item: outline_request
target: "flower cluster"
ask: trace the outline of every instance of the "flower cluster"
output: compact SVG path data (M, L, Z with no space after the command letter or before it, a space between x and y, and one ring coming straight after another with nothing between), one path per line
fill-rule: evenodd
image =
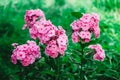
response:
M41 44L47 44L51 38L55 36L55 33L57 29L50 21L50 20L46 21L38 21L30 28L29 29L29 33L30 31L31 38L36 39L38 38L39 39Z
M38 47L34 41L29 41L28 39L27 44L19 45L19 47L17 43L13 43L12 45L13 45L15 49L13 50L13 54L11 55L11 59L14 64L17 64L17 60L21 60L19 61L21 62L23 66L27 66L34 63L36 58L40 58L41 57L40 52L40 50L39 45Z
M30 10L26 12L25 19L26 24L23 27L23 29L27 28L28 26L29 30L29 31L31 38L35 39L39 39L41 44L45 44L47 46L45 50L46 54L51 57L54 58L56 58L58 55L59 52L61 55L64 55L64 51L66 50L67 46L68 39L66 33L65 35L65 30L60 27L58 28L52 24L50 20L46 20L44 15L42 11L41 10L33 11L35 10ZM39 19L37 18L42 17Z
M72 41L75 43L80 41L80 39L84 42L89 42L90 41L92 32L93 32L96 38L98 38L100 34L99 21L99 16L98 15L94 13L95 14L83 14L83 16L78 20L73 21L70 26L71 26L74 32L73 31L72 37Z
M26 24L24 25L23 29L27 27L28 26L29 27L33 26L33 25L40 17L40 20L45 20L45 17L43 12L39 9L35 10L28 10L27 9L26 14L24 19Z
M96 60L103 61L105 57L105 53L100 44L95 44L97 45L91 45L87 48L93 49L95 52L94 56L92 57Z
M47 45L46 49L45 50L46 54L51 57L54 58L58 57L58 53L61 53L59 54L63 56L65 51L67 48L68 37L67 36L65 33L65 31L61 28L63 27L59 27L59 30L56 31L56 35L53 37L51 39Z
M23 26L23 30L24 29L28 28L29 29L30 37L34 39L39 39L40 43L46 45L45 51L46 55L47 55L53 58L57 58L60 54L61 55L63 56L66 49L67 49L68 37L66 34L65 30L60 26L58 26L58 29L56 26L52 24L50 20L46 20L44 13L39 9L35 10L27 10L26 13L24 20L25 20L25 25ZM75 43L80 42L81 39L84 42L89 42L91 38L92 32L93 32L96 38L98 38L100 34L99 21L99 17L98 15L94 13L95 14L83 14L83 16L78 20L73 21L70 26L71 26L74 32L73 31L72 37L72 41ZM27 44L19 45L19 47L17 43L13 43L12 46L14 46L13 54L11 56L12 62L15 64L17 64L17 60L19 60L23 66L27 66L34 63L36 59L41 57L40 52L40 47L33 41L29 41L28 39ZM96 60L104 61L105 55L104 51L100 45L98 44L96 45L90 45L89 48L93 49L95 51L94 58Z

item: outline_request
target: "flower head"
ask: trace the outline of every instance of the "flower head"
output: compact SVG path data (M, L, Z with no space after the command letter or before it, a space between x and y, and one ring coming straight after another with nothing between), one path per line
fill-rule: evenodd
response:
M66 36L65 31L62 27L58 27L60 28L56 31L54 38L53 36L50 41L48 43L45 51L47 55L53 58L57 58L59 54L63 56L66 49L67 49L67 45L68 39L67 34Z
M39 40L41 44L45 44L46 46L45 53L49 56L53 58L59 57L58 56L58 54L61 54L63 56L65 51L67 48L68 37L67 36L64 29L60 26L58 26L58 29L55 25L54 26L50 20L46 20L44 15L42 11L40 10L28 10L27 12L26 10L25 21L26 23L23 28L25 29L28 25L30 27L28 27L31 38L35 39L39 39ZM33 52L30 54L34 55L35 54L36 56L35 52L30 51ZM40 20L36 20L40 17L42 18Z
M16 64L18 59L19 61L20 59L20 63L21 62L23 66L27 66L33 63L33 61L34 63L36 58L40 58L41 57L40 54L39 50L40 51L39 45L38 47L34 41L29 41L28 39L27 44L20 45L15 47L14 51L13 49L13 54L11 55L11 59L14 64Z
M83 42L89 42L89 40L90 42L92 31L97 39L100 35L99 20L99 15L98 15L94 13L92 14L83 14L83 16L78 20L73 21L70 26L71 26L73 30L72 39L74 43L81 41L81 40L78 39L82 39Z
M26 13L25 18L24 18L27 25L27 26L31 27L37 20L39 17L41 21L44 20L45 20L45 16L43 12L39 9L36 10L27 10ZM24 27L26 27L25 25Z
M95 44L97 45L91 45L87 48L90 48L94 50L95 52L94 57L93 55L94 60L104 61L105 55L105 53L100 44Z

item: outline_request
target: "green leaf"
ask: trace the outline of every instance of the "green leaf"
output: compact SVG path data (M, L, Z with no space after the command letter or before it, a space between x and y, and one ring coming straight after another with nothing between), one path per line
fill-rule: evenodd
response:
M47 74L52 76L56 76L55 72L50 70L45 70L40 73L42 74Z
M71 15L76 18L81 18L83 14L80 12L71 12Z

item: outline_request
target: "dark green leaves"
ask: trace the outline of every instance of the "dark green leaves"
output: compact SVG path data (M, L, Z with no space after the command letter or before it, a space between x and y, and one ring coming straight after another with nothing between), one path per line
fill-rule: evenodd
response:
M83 14L80 12L71 12L71 15L74 17L80 19L78 18L82 17Z

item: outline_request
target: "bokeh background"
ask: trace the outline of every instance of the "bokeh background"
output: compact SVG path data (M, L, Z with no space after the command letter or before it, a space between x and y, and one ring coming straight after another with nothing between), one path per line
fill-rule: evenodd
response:
M77 54L76 50L80 50L80 46L77 44L73 44L71 40L71 35L72 31L70 27L70 23L74 20L76 19L71 14L71 12L92 13L94 12L99 14L100 16L100 25L101 33L100 37L96 42L96 43L100 43L105 50L105 52L106 56L105 61L101 62L92 60L92 59L86 62L85 60L85 65L84 70L86 75L84 75L85 80L120 80L120 0L0 0L0 80L21 80L20 77L21 77L19 72L21 66L23 69L23 75L27 75L29 79L23 79L26 80L55 80L55 75L56 73L50 71L49 69L49 65L48 65L44 62L44 58L40 59L37 64L33 64L37 67L39 67L39 69L33 68L30 66L26 68L23 67L18 64L16 65L12 64L11 60L10 60L13 48L11 45L12 43L16 42L20 44L26 43L27 40L31 40L28 30L22 30L22 27L24 23L24 19L25 11L31 9L39 9L43 10L46 16L46 18L51 20L53 24L57 26L61 25L65 29L67 34L69 38L69 44L68 49L65 54L66 54L62 59L62 64L65 65L63 69L62 67L61 74L61 80L79 80L78 78L77 71L79 71L78 65L77 62L80 62L80 58ZM71 62L70 59L74 59L75 62Z

